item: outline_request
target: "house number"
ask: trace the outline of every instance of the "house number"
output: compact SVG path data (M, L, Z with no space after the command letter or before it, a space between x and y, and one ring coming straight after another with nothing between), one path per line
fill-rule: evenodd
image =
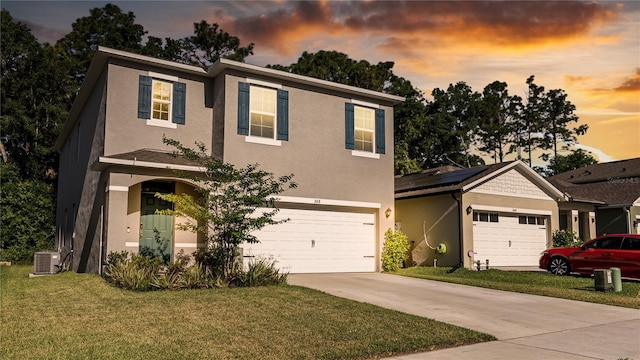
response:
M314 199L314 203L316 204L320 204L321 202L321 200L319 199Z

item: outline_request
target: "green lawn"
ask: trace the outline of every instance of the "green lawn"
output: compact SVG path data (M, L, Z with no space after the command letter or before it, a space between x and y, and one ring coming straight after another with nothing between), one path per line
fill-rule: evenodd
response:
M640 281L629 281L623 280L621 293L608 293L595 291L593 278L589 277L569 276L556 276L549 273L541 272L515 271L505 271L494 269L479 271L473 271L462 268L457 270L450 275L445 272L451 268L415 267L399 269L395 274L406 276L468 285L501 290L554 297L640 309Z
M0 266L0 359L291 359L349 359L376 358L398 354L438 349L494 340L492 336L367 304L350 301L305 288L292 286L178 291L132 292L112 287L96 275L67 272L52 276L28 278L31 266Z

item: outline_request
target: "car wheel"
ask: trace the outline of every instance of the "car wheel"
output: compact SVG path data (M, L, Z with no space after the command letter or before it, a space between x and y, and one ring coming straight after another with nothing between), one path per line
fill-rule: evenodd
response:
M549 264L548 269L552 274L561 276L564 275L568 275L570 272L570 265L566 259L558 257L556 257L551 259Z

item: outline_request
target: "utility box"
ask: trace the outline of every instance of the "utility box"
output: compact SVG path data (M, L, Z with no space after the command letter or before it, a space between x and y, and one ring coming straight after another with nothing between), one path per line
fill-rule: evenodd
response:
M613 291L613 283L612 274L611 270L607 269L595 269L594 272L594 286L596 291L611 292Z

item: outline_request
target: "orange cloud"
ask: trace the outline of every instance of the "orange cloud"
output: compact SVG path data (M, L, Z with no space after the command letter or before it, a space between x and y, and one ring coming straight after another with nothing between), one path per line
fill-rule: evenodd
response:
M399 38L419 37L424 41L452 44L459 43L487 44L497 48L532 47L566 41L571 41L578 37L585 37L601 25L617 19L621 10L619 6L609 3L602 4L579 1L377 1L329 2L303 1L294 3L283 2L279 8L256 16L235 19L225 26L231 33L238 34L242 39L287 55L296 50L296 42L315 36L321 37L331 35L343 37L348 34L365 37L381 37L387 48ZM409 49L412 44L404 44Z
M627 79L619 86L613 89L614 91L619 92L640 92L640 68L636 68L636 72L632 77Z

